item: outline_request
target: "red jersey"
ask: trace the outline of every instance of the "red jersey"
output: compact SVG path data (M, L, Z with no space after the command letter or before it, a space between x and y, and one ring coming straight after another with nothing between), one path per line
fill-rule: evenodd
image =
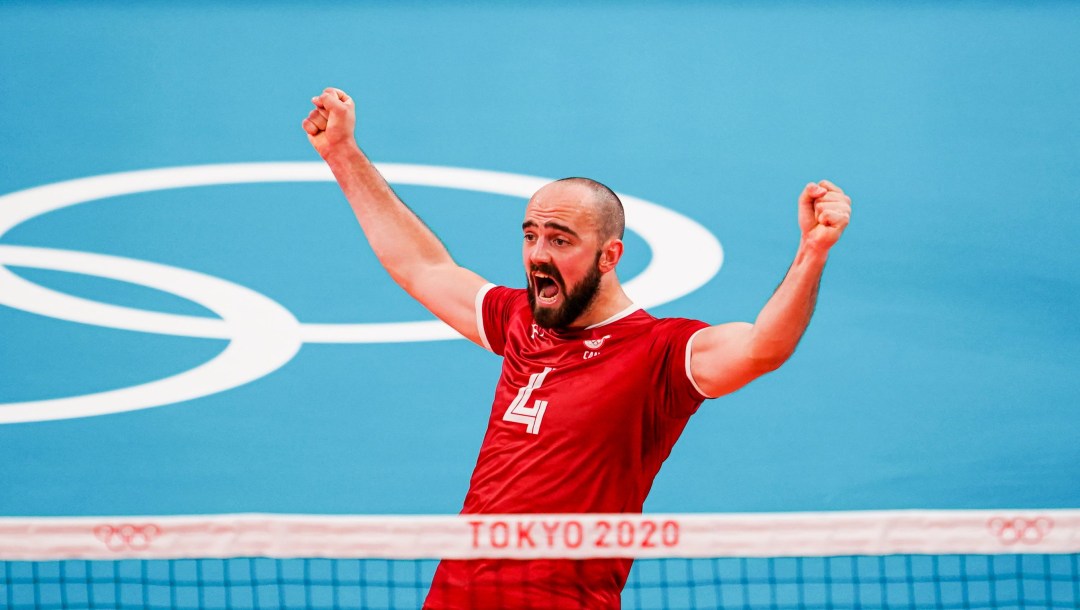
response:
M635 305L599 324L576 330L547 330L535 324L525 290L487 285L477 294L478 326L485 347L504 358L489 421L462 513L639 513L659 469L689 419L705 398L689 372L689 344L694 334L708 325L699 321L678 318L656 319ZM583 561L443 561L438 568L425 608L617 608L631 561L602 559Z

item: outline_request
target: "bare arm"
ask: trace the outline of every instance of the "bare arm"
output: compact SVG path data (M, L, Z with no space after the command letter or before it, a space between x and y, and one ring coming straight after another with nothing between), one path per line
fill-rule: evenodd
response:
M827 181L809 184L799 197L799 219L802 236L795 259L783 281L753 323L731 323L709 327L697 335L693 341L691 357L691 373L699 387L708 395L715 397L737 390L759 376L776 369L790 357L808 325L815 307L819 285L830 248L836 243L850 219L851 201L840 188Z
M327 89L312 101L316 107L302 123L312 145L330 167L378 259L397 283L435 315L471 341L483 345L477 327L475 297L486 281L477 274L456 264L437 236L400 200L355 142L355 108L353 100L339 89Z

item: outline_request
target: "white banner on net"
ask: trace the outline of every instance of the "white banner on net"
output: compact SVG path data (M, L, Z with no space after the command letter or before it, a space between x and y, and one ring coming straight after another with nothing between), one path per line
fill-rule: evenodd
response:
M0 518L0 560L225 558L230 557L423 559L428 558L575 558L616 557L653 558L827 556L905 554L1056 554L1080 552L1080 510L1022 510L934 511L927 510L743 514L624 514L407 516L352 516L237 514L189 516Z

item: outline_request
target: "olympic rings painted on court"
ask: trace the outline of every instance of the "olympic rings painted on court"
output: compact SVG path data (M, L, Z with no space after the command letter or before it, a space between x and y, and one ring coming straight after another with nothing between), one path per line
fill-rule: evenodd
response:
M231 389L263 377L290 361L303 343L377 343L459 339L459 335L440 321L336 324L300 323L289 311L272 299L245 287L194 271L122 257L37 247L0 245L0 305L59 319L112 328L180 336L230 340L224 352L200 366L165 379L121 389L65 398L0 404L0 424L71 418L149 408L197 398ZM109 197L185 187L253 183L334 181L329 169L322 162L286 162L187 166L109 174L56 183L0 196L0 237L18 225L51 211ZM709 281L720 269L724 255L718 240L699 223L657 204L619 193L626 209L626 225L649 245L653 256L644 270L625 284L626 293L644 308L653 307L689 294ZM193 301L216 313L220 319L146 311L79 298L38 285L8 271L3 265L58 270L113 279L153 288ZM379 171L393 184L439 187L527 198L551 180L539 177L452 167L399 164L378 164Z

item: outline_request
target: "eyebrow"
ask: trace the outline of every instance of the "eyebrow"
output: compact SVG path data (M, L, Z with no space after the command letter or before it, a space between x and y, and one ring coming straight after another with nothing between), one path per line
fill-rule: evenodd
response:
M554 229L561 232L568 234L576 238L580 238L580 236L573 230L569 227L552 221L548 221L542 225L546 228ZM530 220L523 222L522 227L523 230L530 228L534 228L539 226L535 221Z

